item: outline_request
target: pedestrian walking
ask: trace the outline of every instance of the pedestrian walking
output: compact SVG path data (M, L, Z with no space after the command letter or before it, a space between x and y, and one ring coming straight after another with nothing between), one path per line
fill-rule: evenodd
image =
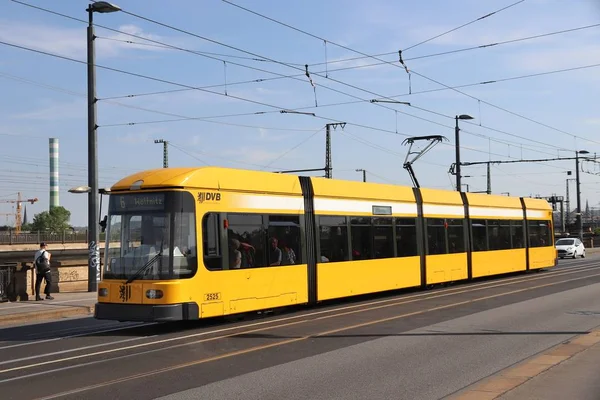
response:
M40 245L40 249L35 253L34 260L34 266L36 274L35 293L36 291L36 301L40 301L44 300L40 295L41 283L45 278L46 282L44 292L46 296L45 298L49 300L55 299L50 295L51 277L51 273L50 264L51 254L47 250L47 246L43 241Z

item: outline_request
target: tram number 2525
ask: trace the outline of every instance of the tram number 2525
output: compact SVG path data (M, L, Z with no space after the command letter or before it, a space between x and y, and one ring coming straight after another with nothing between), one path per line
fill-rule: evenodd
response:
M221 300L221 293L206 293L204 296L204 300L206 301L210 301Z

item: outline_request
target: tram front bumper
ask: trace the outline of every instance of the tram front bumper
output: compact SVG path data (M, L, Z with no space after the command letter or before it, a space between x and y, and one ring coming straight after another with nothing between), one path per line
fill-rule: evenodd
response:
M195 302L163 305L141 304L126 304L104 303L96 303L94 313L95 319L144 322L160 322L190 320L195 320L199 319L199 308Z

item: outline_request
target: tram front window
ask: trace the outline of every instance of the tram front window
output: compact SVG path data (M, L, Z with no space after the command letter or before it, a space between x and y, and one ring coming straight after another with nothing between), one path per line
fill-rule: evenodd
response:
M194 197L188 192L165 192L163 193L112 194L109 203L109 216L107 226L106 259L103 279L151 280L188 278L194 275L197 269L196 239Z

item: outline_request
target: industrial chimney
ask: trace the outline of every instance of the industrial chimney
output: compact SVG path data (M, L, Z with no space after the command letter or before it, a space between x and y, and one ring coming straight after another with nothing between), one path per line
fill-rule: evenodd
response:
M59 147L58 138L49 138L50 176L50 196L49 209L59 206Z

